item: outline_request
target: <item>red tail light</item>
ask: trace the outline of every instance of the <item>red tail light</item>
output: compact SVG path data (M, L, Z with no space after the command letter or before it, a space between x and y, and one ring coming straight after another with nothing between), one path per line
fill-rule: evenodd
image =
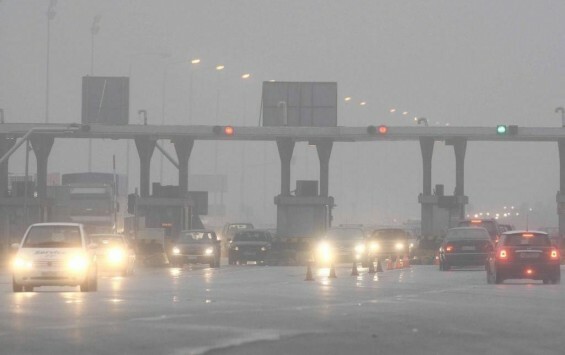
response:
M445 249L447 253L448 252L452 252L454 249L455 248L451 245L447 245Z
M508 257L507 251L503 249L499 251L499 256L498 254L499 259L506 260Z
M550 255L551 259L555 260L559 259L559 254L557 250L558 249L552 249Z

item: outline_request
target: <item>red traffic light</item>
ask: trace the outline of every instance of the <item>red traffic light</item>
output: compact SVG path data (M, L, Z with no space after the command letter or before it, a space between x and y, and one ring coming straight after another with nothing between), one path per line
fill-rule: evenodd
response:
M385 125L381 125L377 127L372 125L367 127L367 133L371 134L372 135L381 134L379 135L384 135L388 133L388 127Z
M232 136L234 133L234 128L231 126L225 126L224 129L224 134L228 136Z
M213 133L218 135L222 134L226 136L233 136L235 132L234 127L232 126L214 126L213 129Z

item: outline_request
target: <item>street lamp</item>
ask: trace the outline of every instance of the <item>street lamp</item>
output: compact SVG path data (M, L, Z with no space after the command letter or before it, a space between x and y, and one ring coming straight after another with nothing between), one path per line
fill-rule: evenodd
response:
M165 121L166 113L166 92L168 72L169 68L173 65L179 64L186 63L190 62L191 66L190 66L189 89L189 111L188 122L190 125L192 118L193 94L193 68L201 63L201 59L197 58L192 58L194 59L180 61L170 62L166 64L163 71L162 92L162 110L161 125L164 125ZM163 183L163 155L161 155L160 164L160 182Z
M94 39L95 35L99 32L100 28L99 23L101 19L101 15L96 15L93 20L90 31L91 31L91 58L90 75L92 76L94 73ZM92 139L88 139L88 172L92 172Z
M242 216L244 218L249 219L247 212L246 205L244 204L245 194L245 173L246 151L246 143L244 140L242 143L241 165L240 186L240 201ZM246 87L244 87L243 90L244 97L243 102L243 126L246 126L246 120L247 112L246 108L247 102L247 91L248 91ZM241 77L244 82L248 82L251 77L251 73L244 73Z
M45 117L45 123L49 123L49 97L50 75L50 25L51 21L55 18L56 13L55 8L57 0L50 0L47 12L46 11L47 21L47 40L46 63L46 94Z

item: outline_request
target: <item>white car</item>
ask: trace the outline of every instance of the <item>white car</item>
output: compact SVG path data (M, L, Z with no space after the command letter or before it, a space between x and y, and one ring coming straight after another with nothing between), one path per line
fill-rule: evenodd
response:
M97 291L97 265L94 247L90 245L82 224L72 223L40 223L29 226L20 244L13 244L18 250L12 264L13 272L13 292L33 291L34 287L43 286L79 286L81 292Z

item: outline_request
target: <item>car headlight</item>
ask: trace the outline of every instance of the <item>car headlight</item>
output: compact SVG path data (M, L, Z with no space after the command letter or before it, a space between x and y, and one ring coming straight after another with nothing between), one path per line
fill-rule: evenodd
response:
M75 271L82 271L86 269L88 265L88 261L87 260L84 256L80 255L77 255L70 258L67 263L67 266L70 270Z
M318 254L321 260L326 262L331 260L333 256L332 253L332 249L329 243L325 242L321 242L318 246Z
M380 248L379 244L376 242L371 242L370 245L370 251L374 252L379 250Z
M122 249L120 248L112 248L114 249L110 249L107 253L107 257L109 261L113 263L117 263L122 262L124 257L124 253Z
M403 250L404 248L404 243L399 242L395 244L395 249L398 250Z
M175 255L179 255L180 253L180 249L177 247L173 247L172 249L172 253Z
M355 246L355 252L359 254L363 253L365 250L365 246L363 244L359 244Z
M16 257L13 262L13 265L14 269L19 270L28 270L33 268L33 264L31 261L18 257Z
M262 248L261 246L261 251L267 251L267 247L263 246Z
M205 255L207 255L208 256L213 254L214 252L213 248L209 248L205 249Z

